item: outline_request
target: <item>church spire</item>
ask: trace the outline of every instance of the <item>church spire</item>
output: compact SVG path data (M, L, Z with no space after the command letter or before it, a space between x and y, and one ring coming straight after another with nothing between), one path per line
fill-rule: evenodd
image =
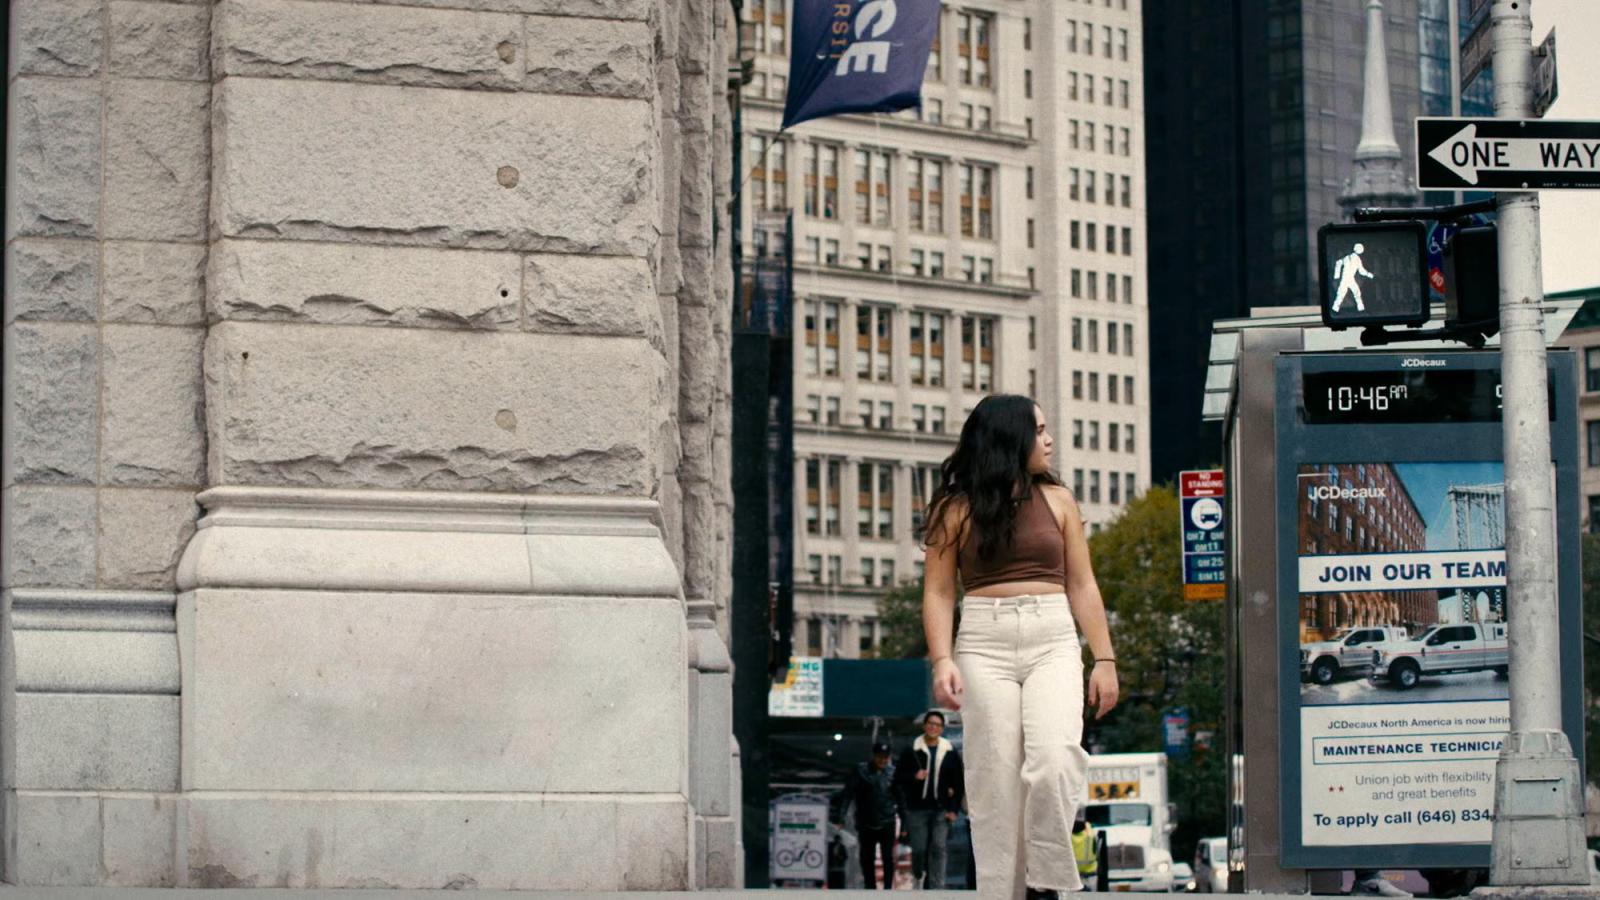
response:
M1367 31L1364 76L1362 128L1351 175L1344 182L1339 201L1347 215L1358 208L1376 206L1411 206L1416 204L1416 193L1405 169L1404 159L1395 137L1390 93L1382 0L1366 0Z

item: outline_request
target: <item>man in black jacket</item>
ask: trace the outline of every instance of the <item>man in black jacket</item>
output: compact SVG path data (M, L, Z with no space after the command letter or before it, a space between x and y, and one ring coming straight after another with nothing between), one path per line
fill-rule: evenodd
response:
M960 753L942 736L946 717L937 710L930 710L923 718L923 734L903 753L896 771L896 780L902 802L902 816L911 847L913 876L916 886L933 890L945 887L948 833L962 807L964 798L964 778Z
M894 872L895 820L898 805L893 767L890 763L891 747L887 741L881 739L873 743L871 761L858 764L834 799L835 821L842 821L844 809L852 804L855 808L854 816L859 844L860 861L866 889L876 889L875 857L880 851L883 865L885 889L892 889Z

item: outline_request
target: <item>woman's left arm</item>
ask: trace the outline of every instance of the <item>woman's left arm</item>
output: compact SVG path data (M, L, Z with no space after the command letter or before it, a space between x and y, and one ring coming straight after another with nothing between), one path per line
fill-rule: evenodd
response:
M1075 498L1070 491L1062 489L1066 496L1066 513L1062 528L1066 573L1066 586L1070 607L1080 633L1095 658L1089 678L1086 703L1095 709L1097 718L1105 716L1118 703L1119 689L1114 652L1102 597L1094 576L1081 514Z

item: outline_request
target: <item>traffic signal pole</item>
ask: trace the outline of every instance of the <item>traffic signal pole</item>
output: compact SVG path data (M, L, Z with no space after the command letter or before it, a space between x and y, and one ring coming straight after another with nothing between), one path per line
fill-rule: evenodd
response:
M1498 193L1500 293L1509 652L1510 732L1497 763L1490 888L1478 890L1481 896L1518 897L1565 895L1593 896L1588 888L1551 888L1590 884L1588 856L1584 838L1583 795L1577 760L1562 727L1554 482L1552 471L1537 192ZM1494 0L1491 12L1495 117L1512 119L1532 119L1531 0Z

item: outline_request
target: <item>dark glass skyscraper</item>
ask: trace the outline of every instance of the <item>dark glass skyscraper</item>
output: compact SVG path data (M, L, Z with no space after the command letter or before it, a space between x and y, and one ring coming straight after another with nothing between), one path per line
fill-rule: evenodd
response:
M1200 415L1211 323L1216 319L1250 315L1252 308L1309 306L1316 302L1315 232L1322 224L1343 219L1337 198L1351 172L1361 129L1366 0L1144 0L1151 355L1152 475L1157 482L1174 478L1177 471L1218 462L1221 436ZM1451 78L1450 3L1455 3L1458 48L1472 39L1478 22L1487 19L1488 0L1384 0L1383 9L1394 128L1408 174L1414 171L1414 117L1451 114ZM1491 79L1486 69L1470 79L1462 98L1462 115L1486 115Z

